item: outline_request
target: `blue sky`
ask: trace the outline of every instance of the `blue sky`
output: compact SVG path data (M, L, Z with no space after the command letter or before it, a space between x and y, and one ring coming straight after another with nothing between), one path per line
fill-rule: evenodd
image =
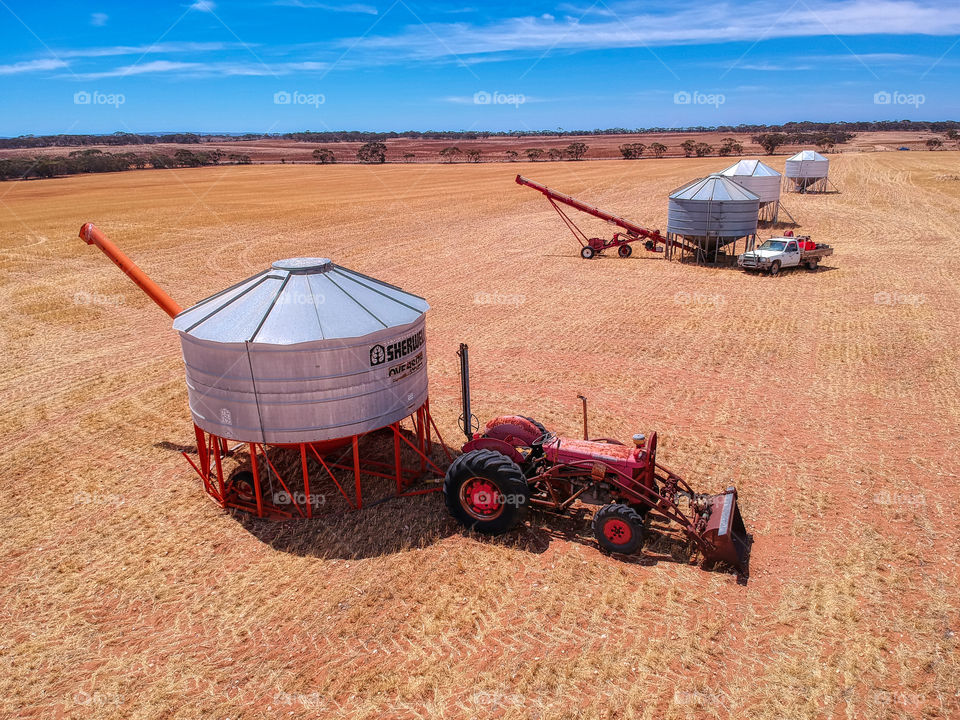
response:
M568 129L768 123L802 120L960 119L960 3L893 0L656 3L631 0L576 0L561 4L485 2L461 4L368 0L340 3L329 0L186 0L182 2L0 2L0 135L129 131L282 132L303 130Z

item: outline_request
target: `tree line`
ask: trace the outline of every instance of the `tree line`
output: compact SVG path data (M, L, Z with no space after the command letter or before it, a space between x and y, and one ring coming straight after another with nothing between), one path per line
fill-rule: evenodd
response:
M0 138L0 149L27 149L43 147L66 147L171 144L190 144L236 142L270 139L285 139L308 143L379 142L396 139L464 141L511 137L515 138L623 135L660 133L716 133L760 135L782 133L809 144L815 138L830 136L839 144L838 138L853 133L873 131L923 131L939 133L960 129L959 121L901 121L823 123L802 121L773 125L750 124L707 126L629 128L486 131L417 131L383 132L347 131L272 133L248 133L236 135L189 133L146 134L119 132L107 135L81 134L46 135L36 136L28 135L12 138Z
M88 173L116 172L134 169L158 169L226 164L252 164L250 156L242 154L228 154L218 149L196 152L182 148L171 154L142 154L129 152L113 153L91 148L72 152L65 156L57 155L23 156L0 159L0 180L41 178Z

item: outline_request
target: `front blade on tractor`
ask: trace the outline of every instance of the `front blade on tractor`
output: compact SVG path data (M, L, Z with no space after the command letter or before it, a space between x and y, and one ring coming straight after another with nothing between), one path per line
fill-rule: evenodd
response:
M731 486L724 492L710 498L710 513L703 536L708 546L704 549L704 567L708 568L719 562L726 563L736 568L740 574L744 575L748 573L749 556L752 539L746 531L743 519L738 506L736 489Z

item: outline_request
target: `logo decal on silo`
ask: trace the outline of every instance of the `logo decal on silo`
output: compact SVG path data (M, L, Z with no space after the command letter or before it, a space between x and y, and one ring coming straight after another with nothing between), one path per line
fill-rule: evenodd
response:
M232 415L229 409L223 407L220 411L220 417L222 425L232 426Z
M370 365L375 366L384 363L386 359L386 351L383 345L378 344L372 347L370 351Z

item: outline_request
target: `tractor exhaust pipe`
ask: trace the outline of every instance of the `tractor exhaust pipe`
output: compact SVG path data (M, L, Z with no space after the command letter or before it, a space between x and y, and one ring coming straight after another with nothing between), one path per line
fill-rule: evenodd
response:
M588 427L587 399L584 395L579 395L576 397L582 401L583 423L583 437L584 441L589 440Z
M469 368L468 345L461 342L457 353L460 360L460 372L462 413L460 419L461 428L468 442L474 439L472 433L473 425L473 416L471 410L471 405L469 375Z
M86 223L81 228L78 236L88 244L95 245L111 260L140 288L171 317L175 317L183 309L177 303L111 241L92 223Z

